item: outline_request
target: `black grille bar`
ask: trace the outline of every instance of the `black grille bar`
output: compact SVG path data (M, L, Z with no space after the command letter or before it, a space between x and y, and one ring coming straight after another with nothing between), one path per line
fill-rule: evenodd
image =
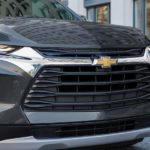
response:
M74 111L78 110L85 111L96 111L102 109L112 109L120 107L124 107L132 104L137 104L149 101L150 92L149 87L150 89L150 70L149 66L144 64L142 65L131 64L129 65L122 65L114 66L110 69L104 69L99 66L47 66L43 68L39 73L33 84L25 101L25 105L24 105L26 109L30 109L48 111Z
M47 101L42 101L36 100L34 101L33 99L32 104L35 104L35 106L33 105L32 107L36 108L36 107L40 108L40 106L37 105L41 105L41 109L42 108L51 107L62 106L66 107L64 106L97 106L101 105L100 106L104 105L115 104L120 104L120 102L128 103L128 102L132 101L134 105L135 104L138 102L138 101L144 103L144 102L148 102L150 100L146 97L150 96L150 94L146 94L146 95L136 98L128 99L124 99L124 101L120 100L107 102L95 102L79 103L50 103ZM29 106L30 108L30 104L26 104L26 108L27 107ZM133 101L135 100L136 102L134 103Z
M79 82L81 83L77 82L79 83L72 82L72 83L63 82L64 87L65 86L74 85L107 85L114 84L129 83L139 82L144 83L149 83L150 81L146 81L149 79L150 79L150 76L146 77L144 77L137 79L133 80L119 81L106 82L108 83L104 82L102 82L98 83L98 82L96 83L92 82L94 83L88 82ZM54 84L55 85L50 85L50 87L55 86L60 86L63 84L60 82L56 82L44 80L38 80L36 81L36 85L34 85L34 87L38 87L40 88L40 86L37 85L42 85L43 82L44 86L46 83ZM42 86L41 87L42 88Z
M117 48L115 49L95 49L91 50L90 48L90 50L86 49L61 49L45 48L36 48L37 50L38 51L46 57L63 57L67 58L65 57L78 58L96 58L100 56L104 56L119 57L125 57L142 56L144 54L145 48L135 48L121 49L121 50Z

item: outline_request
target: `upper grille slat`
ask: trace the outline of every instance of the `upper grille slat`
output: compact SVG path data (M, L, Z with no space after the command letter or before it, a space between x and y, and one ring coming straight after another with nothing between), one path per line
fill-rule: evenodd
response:
M112 109L140 103L149 101L149 96L150 96L148 88L150 88L150 66L143 64L142 65L136 64L130 64L126 65L121 65L113 66L109 69L104 69L99 66L80 65L76 66L64 65L66 66L46 66L42 68L35 80L25 101L24 105L26 109L31 109L47 111L92 111L96 111L102 109Z
M121 50L117 48L111 49L95 49L91 50L85 49L60 49L44 48L36 48L37 50L38 51L46 57L65 57L82 58L96 58L100 56L104 56L119 57L130 57L137 56L135 57L143 55L143 53L145 49L143 48L135 48L121 49Z
M68 72L65 72L65 75L73 76L74 75L104 75L119 74L130 74L134 73L130 71L134 71L131 69L129 70L125 69L127 70L116 71L104 69L97 69L97 70L96 72L96 68L100 68L100 66L98 67L96 67L95 70L90 70L90 72L85 71L79 72L79 70L72 71L72 70ZM43 71L42 72L40 76L38 77L49 77L60 76L64 74L64 72L58 71L53 70L53 67L49 68L47 68ZM137 69L135 67L134 72L142 74L149 74L150 72L150 70L146 70L148 69L146 67L142 67ZM90 66L89 69L91 69ZM53 74L54 73L56 74Z

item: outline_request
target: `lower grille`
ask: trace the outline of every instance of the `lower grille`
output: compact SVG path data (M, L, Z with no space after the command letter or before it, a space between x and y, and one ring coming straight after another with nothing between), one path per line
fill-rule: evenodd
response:
M32 133L38 138L57 137L63 138L64 137L73 137L86 136L90 136L106 134L122 132L124 132L139 129L149 127L150 125L149 118L147 117L143 117L139 118L125 118L118 120L112 120L97 122L90 122L63 124L61 126L61 124L46 126L41 126L35 127L37 126L32 127Z
M118 108L141 103L148 102L150 95L150 69L148 65L138 65L133 64L129 65L120 65L114 66L110 69L104 69L99 66L47 66L41 69L32 86L28 94L24 104L25 109L31 110L52 111L93 111Z
M82 136L96 135L105 134L120 132L125 131L133 130L135 127L135 121L133 120L129 120L127 121L122 121L106 123L102 124L97 124L99 123L95 124L84 125L74 126L69 126L63 127L58 130L56 130L56 135L59 135L61 137Z

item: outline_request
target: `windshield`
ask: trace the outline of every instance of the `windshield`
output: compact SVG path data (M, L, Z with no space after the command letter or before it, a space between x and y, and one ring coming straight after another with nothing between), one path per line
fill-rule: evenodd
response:
M42 17L58 19L71 20L77 19L76 18L72 12L71 12L61 4L58 2L54 0L0 0L0 16L2 17L7 16L11 16L15 17L17 16L22 17L20 16L35 17Z

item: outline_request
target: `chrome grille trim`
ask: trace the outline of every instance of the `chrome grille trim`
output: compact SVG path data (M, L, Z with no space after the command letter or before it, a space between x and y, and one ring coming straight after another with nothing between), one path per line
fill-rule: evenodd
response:
M34 77L41 68L42 67L46 65L93 65L94 60L90 59L80 59L62 58L51 58L35 57L34 59L34 57L30 55L26 56L28 55L25 56L32 60L28 60L20 59L10 56L5 56L1 55L0 58L1 61L4 61L9 62L15 65L16 65L21 68L27 73L31 76ZM136 63L141 64L150 64L150 47L147 47L143 56L139 57L121 58L116 58L119 65L120 64ZM24 47L24 51L29 48L30 47ZM31 49L37 53L39 53L35 51L37 50ZM17 52L14 54L17 55Z

